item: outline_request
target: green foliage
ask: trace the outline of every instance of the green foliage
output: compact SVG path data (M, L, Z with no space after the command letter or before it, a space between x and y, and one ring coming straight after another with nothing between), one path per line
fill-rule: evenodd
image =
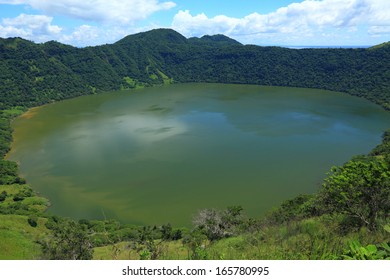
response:
M390 163L390 130L386 130L388 131L385 131L382 137L383 139L382 143L380 144L371 151L370 155L384 158L387 162L389 165Z
M2 191L0 195L0 202L6 201L5 200L7 197L7 192L6 191Z
M169 223L165 225L163 225L162 224L161 229L162 239L165 240L173 240L173 236L174 236L172 227Z
M125 77L123 78L127 86L128 87L123 87L126 88L136 88L137 82L137 81L129 77Z
M382 259L390 260L390 248L389 243L382 243L377 246L372 244L370 244L366 246L365 247L361 245L359 241L352 241L349 245L349 250L347 250L345 254L342 257L347 260L384 260Z
M11 117L4 111L0 111L0 158L3 158L9 150L10 148L10 143L12 140L12 130L10 125L10 121Z
M358 219L364 224L373 230L376 226L376 222L378 218L387 216L390 212L390 172L388 164L382 159L368 157L351 160L341 167L333 167L328 178L326 178L320 193L320 204L324 207L325 211L342 213Z
M47 222L46 226L51 232L49 239L45 240L42 245L44 257L45 259L58 260L85 260L92 259L93 253L93 249L89 234L85 226L72 220L57 217L53 217Z
M20 201L24 200L24 199L32 196L33 194L33 192L31 188L25 185L26 186L22 186L18 192L18 193L15 194L13 198L14 201Z
M139 238L134 244L134 246L139 254L140 260L144 260L148 259L155 260L159 258L163 252L163 245L162 247L163 242L160 240L156 240L155 231L153 228L144 226L140 231Z
M188 250L188 259L197 260L203 260L208 259L208 254L206 250L208 244L208 240L206 235L201 231L195 229L190 233L185 236L184 237L182 241L183 244L187 246Z
M14 162L4 160L0 160L0 185L9 185L17 183L17 184L21 184L25 183L25 180L19 177L18 174L18 167L16 163Z
M246 218L240 212L244 209L240 206L232 206L223 211L212 209L204 209L200 211L193 219L193 223L196 229L204 233L211 241L220 239L225 237L232 236L239 232L240 226L243 225Z
M346 92L353 95L364 97L381 105L385 108L390 109L388 62L390 58L390 52L387 46L368 49L304 49L300 50L274 47L262 47L250 45L243 45L223 35L208 36L187 39L173 30L161 29L128 36L114 44L80 49L54 42L48 42L40 45L21 39L0 39L0 109L8 109L16 106L29 107L86 94L116 89L172 83L173 79L178 82L203 82L238 83L315 88Z
M28 185L22 185L15 184L11 185L0 185L0 192L4 195L0 195L0 197L4 198L3 202L0 203L0 214L12 214L27 215L34 214L32 215L42 216L44 211L46 210L49 205L47 199L37 196Z
M299 195L292 199L284 201L279 207L270 213L267 217L267 221L273 223L279 224L290 221L294 220L298 220L310 217L317 215L319 211L316 204L316 195L310 195L304 194L306 195Z

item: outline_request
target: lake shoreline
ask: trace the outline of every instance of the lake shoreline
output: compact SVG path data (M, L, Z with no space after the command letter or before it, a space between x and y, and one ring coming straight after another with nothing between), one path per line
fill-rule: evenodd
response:
M229 84L207 84L199 83L196 83L192 84L177 84L176 87L180 88L184 88L196 85L200 88L206 87L207 88L229 87L231 85ZM300 121L311 122L316 119L311 120L311 116L310 118L304 114L293 112L292 115L286 115L286 117L292 118L297 121ZM348 104L351 100L355 100L354 98L353 99L348 99L352 97L351 96L340 93L330 91L320 90L318 95L314 95L319 98L324 98L326 97L322 94L326 92L330 93L330 97L331 96L335 94L341 94L346 97L349 101L347 102ZM249 87L256 90L262 89L273 90L278 90L278 88L285 90L287 88L283 87L264 87L256 85L250 85L254 87ZM293 88L294 92L299 92L300 90L304 92L308 92L315 91L311 89ZM158 129L160 130L156 130L156 132L159 131L159 134L162 135L173 132L171 131L173 130L168 130L166 129L162 130ZM138 134L148 133L150 133L145 130L141 127L137 128L137 125L135 128L136 130L141 129L143 129L136 133ZM158 110L159 111L153 110L152 110L148 112L150 113L157 114L161 114L165 111ZM126 112L130 109L125 106L129 106L127 105L120 104L120 108L124 108L120 110L126 110L123 112ZM234 88L245 88L245 85L239 85L233 84ZM157 90L166 90L171 88L172 86L169 87L159 87ZM87 100L89 100L89 96L81 98L84 100L81 102L85 102L85 104L87 104ZM79 111L78 109L74 112L83 112L83 114L85 114L83 106L82 108L81 106ZM107 93L104 96L105 99L109 99L111 94ZM146 92L153 91L157 89L149 88L144 90L146 90ZM67 115L70 113L68 108L68 110L61 109L60 111L63 110ZM245 98L253 98L252 95L247 95L247 97L244 93ZM88 117L89 121L93 120L93 116L95 115L92 115ZM154 128L159 128L160 124L154 124ZM169 126L165 123L164 125L161 124L161 128ZM30 120L28 117L32 117L34 115L26 115L29 116L24 120ZM127 122L130 120L124 119L121 120ZM78 102L72 101L70 103L74 104ZM285 106L291 106L291 104L296 104L290 102L290 104ZM219 116L215 121L222 121L222 119L218 120ZM360 100L362 99L360 98L354 97L356 98L356 100ZM279 120L283 122L285 122L283 118ZM38 109L35 113L33 109L33 114L38 112ZM223 102L232 102L230 101L220 101ZM230 96L235 98L237 98L232 95ZM59 102L55 105L57 105L62 102ZM217 96L215 96L215 98L220 98ZM195 118L196 115L191 116ZM63 138L66 136L64 135L61 137ZM279 204L274 204L274 206L278 205ZM100 104L100 101L96 103ZM267 210L269 210L269 207L267 207ZM253 208L251 211L255 211ZM228 100L230 97L226 95L225 95L225 96L229 97ZM70 102L65 102L65 103L69 103ZM127 96L126 94L123 96ZM63 107L62 105L59 107ZM299 105L295 105L293 106L297 106ZM217 207L221 207L223 206L219 206ZM224 100L224 97L223 99L220 100ZM247 121L243 122L246 123ZM283 123L278 122L281 124ZM142 96L142 95L143 94L139 95ZM299 103L300 102L296 103L299 104ZM168 111L166 111L166 112L170 112ZM135 122L134 125L136 125ZM55 205L55 203L52 204ZM117 91L120 92L122 91ZM42 107L37 107L40 108ZM52 118L47 118L50 119ZM201 120L203 119L198 119ZM366 150L368 149L367 147ZM346 160L348 159L347 157Z

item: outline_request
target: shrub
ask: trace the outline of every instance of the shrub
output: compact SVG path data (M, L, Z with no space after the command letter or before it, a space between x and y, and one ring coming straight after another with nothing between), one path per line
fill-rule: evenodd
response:
M349 244L349 248L343 256L342 254L342 258L348 260L382 260L387 259L385 260L390 260L390 248L389 243L382 243L377 246L372 244L365 246L365 247L361 245L359 241L354 241Z
M222 211L214 209L204 209L200 210L198 214L194 217L193 222L195 229L202 231L206 235L208 239L212 241L220 239L226 237L232 236L238 233L241 227L247 219L240 212L244 209L240 206L229 206L226 210Z
M38 218L36 216L32 216L28 218L28 222L31 227L37 227L38 223Z
M0 202L6 201L5 200L7 196L7 192L5 191L3 191L0 195Z
M76 222L72 220L56 217L51 217L45 226L51 230L52 234L48 240L42 244L44 256L44 258L54 260L85 260L92 259L93 253L93 247L85 225Z
M390 212L390 173L388 164L383 159L372 157L362 157L350 161L341 167L333 167L328 178L326 178L319 196L319 201L325 211L345 214L358 219L370 229L375 229L378 218L385 218Z
M289 221L294 220L299 220L320 214L315 203L316 195L311 195L305 194L303 195L299 195L292 199L284 201L279 207L268 215L267 220L272 223L279 224Z

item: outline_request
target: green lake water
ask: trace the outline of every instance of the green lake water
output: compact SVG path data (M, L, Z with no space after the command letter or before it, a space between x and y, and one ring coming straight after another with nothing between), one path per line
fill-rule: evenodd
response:
M184 84L130 91L123 91L83 97L64 101L34 109L13 122L14 132L14 143L8 158L20 164L21 173L33 188L52 202L49 212L74 218L103 219L114 218L126 223L143 224L161 224L169 222L175 226L188 225L200 208L223 208L233 205L242 205L247 214L254 217L260 216L285 200L302 193L313 193L318 191L322 180L332 165L339 165L350 159L354 155L367 153L380 142L382 133L390 125L390 114L368 101L342 94L322 90L241 85L201 84Z

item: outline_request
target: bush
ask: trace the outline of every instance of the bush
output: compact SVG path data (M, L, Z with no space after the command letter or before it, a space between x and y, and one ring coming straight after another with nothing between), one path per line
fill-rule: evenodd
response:
M329 176L325 181L319 195L319 201L325 211L344 214L358 219L370 229L375 229L378 218L385 218L390 212L390 173L388 164L383 159L372 157L361 157L350 161L341 167L333 167Z
M47 221L46 227L51 230L52 233L49 239L43 242L42 246L45 259L58 260L85 260L92 259L93 255L93 249L91 240L85 225L76 222L72 220L56 217L52 217Z
M0 202L6 201L5 200L7 196L7 192L5 191L3 191L0 195Z
M28 218L28 222L31 227L37 227L38 223L38 218L36 216L32 216Z
M19 177L18 174L18 167L16 163L14 162L4 160L0 160L0 185L10 185L15 183L18 184L24 184L25 180Z
M272 212L268 215L267 220L272 223L279 224L289 221L295 220L299 220L310 217L315 216L319 214L319 210L318 210L315 202L316 196L314 195L310 195L304 194L306 195L300 195L292 199L284 201L281 206Z
M208 239L212 241L220 239L226 237L232 236L238 233L241 225L243 225L246 219L240 212L244 209L240 206L229 206L226 210L222 211L214 209L204 209L200 211L197 216L193 219L193 223L196 229L200 230L206 235Z
M20 192L18 193L15 195L14 194L13 200L16 202L23 201L24 199L25 198L23 193Z
M28 197L32 197L33 196L33 192L31 188L28 186L22 186L22 187L19 192L16 195L15 194L13 199L15 202L20 201L21 201Z
M366 246L362 246L359 241L354 241L349 244L349 248L346 252L342 257L343 259L350 260L390 260L390 243L385 243L385 242L378 245L375 245L371 244Z

